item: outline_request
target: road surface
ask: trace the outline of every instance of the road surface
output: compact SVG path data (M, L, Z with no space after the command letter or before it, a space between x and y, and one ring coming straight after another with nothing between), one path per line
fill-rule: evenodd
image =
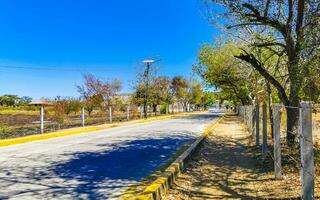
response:
M94 132L56 138L0 148L0 199L113 199L119 196L123 190L154 172L169 159L178 147L197 138L206 125L208 125L220 115L218 114L207 113L191 116L140 124L136 124Z

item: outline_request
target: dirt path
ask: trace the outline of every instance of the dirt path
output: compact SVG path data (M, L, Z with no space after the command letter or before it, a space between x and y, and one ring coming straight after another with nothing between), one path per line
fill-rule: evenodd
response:
M274 181L273 176L272 169L266 167L262 167L261 160L259 163L256 156L259 151L253 147L249 145L249 135L243 129L244 127L236 116L227 116L225 120L217 126L213 134L209 136L193 158L193 161L189 163L184 174L182 174L173 187L174 187L165 198L166 200L181 199L268 199L281 198L289 199L296 196L295 192L288 194L285 187L284 181Z

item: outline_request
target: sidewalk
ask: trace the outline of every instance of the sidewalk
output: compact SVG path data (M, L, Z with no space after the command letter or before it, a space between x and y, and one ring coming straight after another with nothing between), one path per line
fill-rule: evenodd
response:
M164 199L168 200L185 199L259 199L282 198L288 199L292 195L287 194L282 181L274 181L272 168L264 167L261 161L259 163L256 156L259 150L251 146L249 142L249 135L244 131L244 127L236 116L229 115L219 124L218 124L214 131L204 142L202 146L194 156L193 161L189 163L184 173L182 174Z

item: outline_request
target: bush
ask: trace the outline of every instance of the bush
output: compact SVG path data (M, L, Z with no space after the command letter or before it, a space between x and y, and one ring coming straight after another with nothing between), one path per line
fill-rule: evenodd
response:
M0 137L1 139L8 138L11 133L12 133L13 129L13 128L5 126L0 126Z

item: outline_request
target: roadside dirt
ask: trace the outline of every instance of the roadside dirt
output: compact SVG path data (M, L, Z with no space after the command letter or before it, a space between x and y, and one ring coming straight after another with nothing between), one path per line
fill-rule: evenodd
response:
M244 131L244 127L237 116L228 115L215 129L213 134L209 136L189 163L185 171L179 178L164 199L166 200L189 199L201 200L208 199L300 199L300 184L299 171L295 170L286 170L287 166L284 167L284 180L274 180L273 165L271 158L263 160L260 153L260 149L253 146L248 133ZM319 187L319 179L317 176L316 181L316 199L320 198Z

